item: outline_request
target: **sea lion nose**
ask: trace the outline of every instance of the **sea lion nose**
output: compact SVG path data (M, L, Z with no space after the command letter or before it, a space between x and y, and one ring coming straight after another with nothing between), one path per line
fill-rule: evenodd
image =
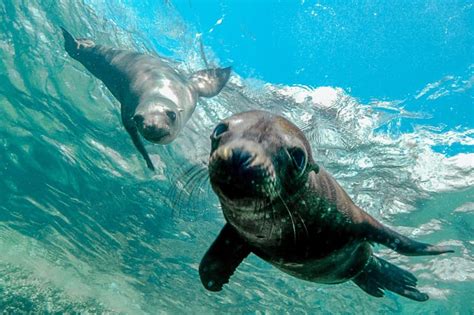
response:
M244 169L248 168L251 163L254 159L255 157L256 156L247 150L240 148L232 148L231 151L230 163L232 164L233 169Z
M145 119L144 115L140 114L134 114L133 118L138 128L146 132L152 133L155 134L161 134L165 135L170 133L170 131L166 123L159 117L153 117L146 119Z
M267 182L268 176L268 169L259 162L262 158L260 153L257 148L241 145L236 146L223 146L216 150L211 157L209 168L209 172L211 184L219 191L228 198L233 199L245 198L252 196L264 196L266 193L264 188Z

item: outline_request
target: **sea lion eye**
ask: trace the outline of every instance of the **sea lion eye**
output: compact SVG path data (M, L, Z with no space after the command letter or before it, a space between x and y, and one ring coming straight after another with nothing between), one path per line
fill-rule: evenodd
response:
M218 138L224 133L228 130L228 125L223 123L219 123L215 128L212 134L211 135L211 139L216 139Z
M171 121L175 121L176 119L176 113L173 111L166 111L166 115L168 116Z
M303 171L305 169L306 163L306 155L304 150L300 148L296 147L288 149L288 152L292 159L296 167L301 171Z

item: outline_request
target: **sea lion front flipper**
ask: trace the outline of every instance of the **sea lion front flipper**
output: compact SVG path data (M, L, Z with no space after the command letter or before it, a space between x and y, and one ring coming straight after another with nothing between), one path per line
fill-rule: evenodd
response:
M248 245L238 234L234 229L234 228L227 223L222 230L214 242L208 250L201 261L199 269L200 278L205 288L211 291L220 291L225 283L227 283L239 264L248 256L251 251Z
M218 94L222 89L225 85L229 79L231 71L231 66L226 68L222 68L210 69L201 70L193 73L190 79L194 88L198 93L199 96L204 97L212 97Z
M367 215L368 217L362 228L363 233L366 239L370 241L385 245L401 254L408 256L413 256L436 255L455 252L453 250L444 246L438 246L420 242L411 239L383 225L373 218Z
M138 131L136 127L133 123L127 123L127 122L123 120L123 123L125 128L129 134L134 144L137 149L141 154L145 160L148 168L153 171L155 170L154 166L139 135Z
M418 301L425 301L429 299L428 295L419 291L416 288L417 280L415 276L409 272L398 267L382 259L375 256L371 256L368 262L362 271L357 276L352 279L359 287L369 294L376 297L383 297L384 294L383 290L388 290L413 300Z

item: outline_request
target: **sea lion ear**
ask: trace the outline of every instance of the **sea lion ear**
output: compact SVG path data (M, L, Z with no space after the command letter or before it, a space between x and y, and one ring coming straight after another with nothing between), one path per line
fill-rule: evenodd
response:
M313 171L317 174L318 174L320 169L318 164L317 164L313 162L312 164L311 162L308 166L309 168L309 172Z
M202 97L212 97L218 94L225 85L229 79L231 71L231 66L226 68L221 68L201 70L193 73L190 79L194 88L198 93Z
M227 283L232 275L243 259L249 255L250 251L249 245L240 237L235 229L227 223L222 230L219 235L206 253L201 261L199 268L199 274L202 283L207 290L214 291L218 291L222 290L223 285Z

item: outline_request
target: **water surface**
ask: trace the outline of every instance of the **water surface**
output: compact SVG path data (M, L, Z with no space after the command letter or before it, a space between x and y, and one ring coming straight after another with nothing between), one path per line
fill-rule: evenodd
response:
M377 2L351 2L346 5L328 2L272 3L203 2L67 1L4 1L0 3L0 252L0 310L8 312L107 312L132 314L181 313L289 313L294 314L341 313L468 314L474 311L474 160L472 3L453 0L450 5L437 1L382 5ZM236 112L258 108L282 114L306 130L317 160L335 176L357 204L384 223L417 240L453 246L455 254L432 257L404 257L378 246L377 253L417 275L420 289L429 293L431 300L420 304L389 293L382 299L373 298L350 283L329 286L304 282L282 273L253 255L244 261L223 291L217 294L205 291L198 278L198 263L225 221L206 179L192 181L182 173L206 160L210 145L208 136L216 122ZM150 173L120 123L119 104L100 82L64 52L60 30L61 24L79 37L90 37L103 44L142 51L154 51L178 61L181 70L191 72L205 67L199 48L199 33L210 64L233 65L235 75L219 96L201 101L191 121L177 140L168 146L147 145L158 171Z

